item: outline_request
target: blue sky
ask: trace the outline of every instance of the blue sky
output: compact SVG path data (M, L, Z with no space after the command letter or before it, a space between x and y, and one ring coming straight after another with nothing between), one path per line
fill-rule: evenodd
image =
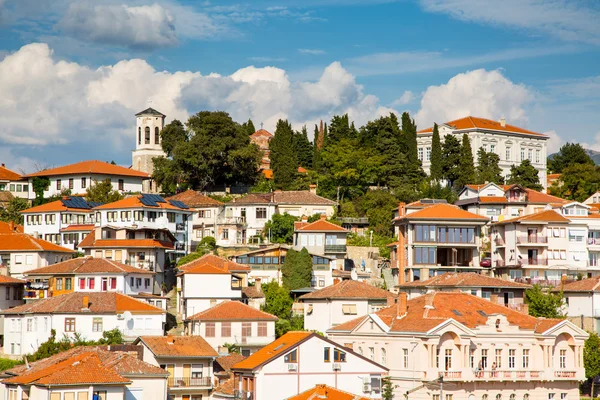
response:
M0 160L14 169L27 171L94 158L129 164L134 141L134 113L146 107L151 97L153 106L173 118L185 119L191 114L204 109L228 111L239 122L249 118L271 130L278 118L289 118L296 129L346 111L360 125L385 113L411 111L421 128L470 114L495 119L505 116L508 122L550 135L550 151L567 141L577 141L600 151L600 130L597 111L600 104L600 23L600 4L592 1L543 0L511 0L484 2L477 0L357 0L293 1L256 0L251 2L171 0L87 1L63 0L0 0L0 111L4 116L0 134Z

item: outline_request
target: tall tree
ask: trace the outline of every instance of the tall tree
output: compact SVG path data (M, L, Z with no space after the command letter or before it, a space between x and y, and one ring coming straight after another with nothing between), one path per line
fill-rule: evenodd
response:
M168 157L172 157L175 146L180 143L184 143L188 141L188 136L184 126L180 121L176 119L164 126L160 134L161 136L161 145Z
M273 171L275 187L279 189L288 190L294 182L297 176L297 170L298 164L297 155L294 149L294 143L293 132L291 124L286 119L285 121L280 119L277 123L275 133L269 144L271 165Z
M470 140L467 134L465 133L462 138L462 143L460 155L460 161L459 165L460 169L460 175L457 184L459 187L463 187L468 184L474 183L476 178L475 169L473 158L473 154L471 146Z
M436 181L440 181L442 178L442 150L438 126L435 122L434 124L432 136L432 142L430 164L430 176L432 180Z
M591 398L595 398L595 380L600 374L600 338L596 332L590 332L587 340L585 341L583 353L583 360L586 378L590 379L592 383L591 386Z
M254 125L251 119L248 119L248 121L242 124L243 129L247 132L248 135L251 135L256 132L255 126Z
M600 189L600 167L586 163L581 164L573 164L563 169L558 181L553 184L549 189L549 193L563 198L582 202Z
M50 184L50 179L47 177L39 177L37 176L32 179L32 188L36 196L33 205L36 206L42 204L44 201L44 192L49 188Z
M302 250L298 252L292 249L288 250L284 263L281 268L283 286L289 290L293 290L312 286L311 285L313 269L312 258L305 247Z
M484 148L480 147L478 151L478 161L476 179L476 183L482 184L488 182L492 182L498 184L504 184L504 178L502 175L502 170L499 166L499 162L500 160L498 154L490 152L486 152Z
M312 168L316 171L320 170L321 163L321 159L320 152L321 154L321 149L319 146L319 141L320 131L317 126L315 123L313 142Z
M0 208L0 221L9 222L13 222L16 224L23 225L23 216L20 212L30 207L27 200L19 197L15 197L10 200L6 208Z
M402 127L402 136L408 159L409 163L414 165L421 164L420 160L418 159L417 132L416 124L408 112L404 112L401 117Z
M579 165L583 164L594 165L594 162L583 147L577 143L567 143L560 148L559 152L548 158L548 169L553 173L562 173L563 170L573 165Z
M334 142L347 138L352 138L354 133L351 128L350 125L348 114L345 114L341 116L337 115L333 116L329 128L328 133L329 141Z
M293 242L294 224L297 218L287 213L282 214L278 213L274 214L271 219L264 224L263 234L269 238L271 243L286 243L290 244Z
M301 131L294 133L294 149L296 153L298 160L299 165L305 168L311 168L312 164L313 150L310 142L308 138L307 129L304 125Z
M511 170L510 178L508 182L510 184L518 184L524 187L536 190L540 190L544 188L540 183L537 169L533 166L529 160L524 159L519 166L512 165Z
M529 311L529 315L536 317L553 318L565 318L561 309L563 304L563 296L562 292L558 293L553 293L548 290L544 290L540 285L534 285L533 287L525 291L525 299L528 305Z
M461 174L460 167L461 147L461 143L457 138L450 134L445 136L442 148L442 155L443 159L442 164L442 176L447 182L450 187L454 187L455 182L459 179Z
M102 181L96 181L87 188L85 197L87 201L92 202L100 202L105 204L117 201L123 199L123 195L116 190L113 190L112 184L110 179L106 179Z

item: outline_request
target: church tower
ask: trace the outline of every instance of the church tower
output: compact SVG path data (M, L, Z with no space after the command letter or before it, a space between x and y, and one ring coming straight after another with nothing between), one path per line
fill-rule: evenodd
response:
M164 126L166 116L153 108L149 107L135 115L137 120L135 133L136 147L132 154L132 169L144 172L152 175L154 169L153 158L156 157L166 156L161 146L160 132ZM159 189L153 180L148 180L143 182L143 193L158 193Z

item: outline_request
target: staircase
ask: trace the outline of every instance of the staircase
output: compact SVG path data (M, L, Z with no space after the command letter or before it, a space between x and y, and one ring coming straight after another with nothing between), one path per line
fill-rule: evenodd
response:
M167 332L168 335L180 336L184 334L184 329L182 317L178 311L177 302L177 295L176 288L174 288L165 295L169 298L167 306L167 327L170 328Z

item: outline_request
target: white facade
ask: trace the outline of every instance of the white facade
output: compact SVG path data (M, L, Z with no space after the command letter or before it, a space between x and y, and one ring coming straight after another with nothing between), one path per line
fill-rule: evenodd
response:
M387 302L383 300L355 299L308 299L303 301L304 311L304 329L311 331L315 330L324 333L331 328L356 318L360 316L378 311L387 306Z
M146 178L131 176L114 175L104 174L93 174L87 173L85 174L68 174L48 176L50 183L49 187L44 193L44 198L60 195L64 189L69 189L73 195L85 195L87 189L95 183L110 179L113 189L122 193L134 193L142 191L142 183ZM29 187L28 197L31 201L37 196L33 190L32 177L29 178Z
M0 262L8 266L11 277L20 278L24 277L24 272L43 267L67 260L72 258L72 254L65 252L39 251L16 251L6 252L0 249Z
M248 355L255 350L267 345L275 340L275 321L267 321L239 320L231 319L233 320L213 321L190 321L189 334L193 336L201 336L216 350L225 344L236 344L240 346L244 355ZM264 329L264 334L260 331Z
M178 277L178 283L177 287L181 289L178 293L179 305L179 311L185 319L193 315L206 310L224 301L231 300L242 300L241 283L239 286L230 273L221 273L215 274L205 273L199 274L187 272Z
M251 243L258 244L261 242L251 238L255 235L262 235L265 223L270 220L276 212L276 206L273 204L237 204L230 202L220 209L217 221L218 225L217 234L217 244L221 246L231 246L239 244Z

